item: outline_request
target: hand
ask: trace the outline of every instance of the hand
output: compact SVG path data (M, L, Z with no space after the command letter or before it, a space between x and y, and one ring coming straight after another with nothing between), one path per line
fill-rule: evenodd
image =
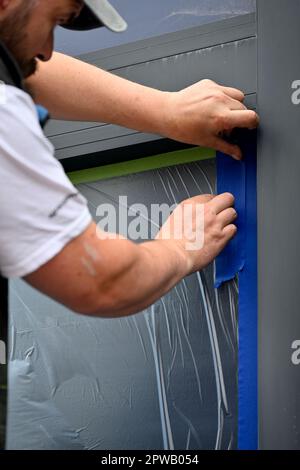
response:
M236 159L241 159L242 155L239 147L226 142L221 136L229 135L232 130L236 128L246 128L253 129L257 127L259 123L258 115L253 111L249 110L244 106L243 101L245 97L243 93L235 88L223 87L210 80L203 80L181 91L167 94L164 118L166 124L163 133L166 137L189 144L209 147L225 153Z
M156 238L177 249L178 254L183 257L186 264L186 275L199 271L208 266L220 253L231 239L236 235L237 229L234 223L237 218L237 213L233 207L234 203L234 197L229 192L215 197L210 195L198 196L182 202L177 207L170 217L162 227ZM184 211L192 216L184 220L181 216ZM189 225L183 227L183 219L185 225Z

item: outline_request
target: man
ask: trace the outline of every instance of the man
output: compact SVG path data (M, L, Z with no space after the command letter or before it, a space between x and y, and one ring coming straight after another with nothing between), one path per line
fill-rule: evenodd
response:
M98 237L85 200L71 184L54 156L54 149L40 129L33 100L22 86L23 77L35 101L47 107L54 118L108 122L144 131L157 133L182 142L212 147L241 159L241 149L224 141L220 136L236 127L255 128L258 122L258 116L243 105L244 94L236 89L219 86L210 81L203 81L177 93L166 93L129 82L74 59L53 53L53 31L58 24L77 29L87 29L105 24L113 30L122 31L126 24L105 0L0 0L0 28L2 71L9 65L10 72L2 74L11 76L2 92L6 97L0 108L0 172L1 176L0 199L0 270L4 277L21 277L37 289L75 311L83 314L109 317L126 316L142 311L171 289L184 277L207 266L236 234L234 200L233 195L200 196L182 203L162 228L155 241L137 245L124 238L115 239L109 234ZM189 223L191 233L201 232L202 226L196 214L199 204L204 205L204 247L191 250L187 249L188 241L183 233L181 240L174 236L178 231L176 214L187 205L192 207L193 216Z
M183 277L208 265L219 253L236 233L233 195L225 194L217 197L201 196L183 202L162 228L155 241L137 245L123 238L115 239L111 234L102 234L98 239L95 225L88 211L86 201L71 184L54 156L54 148L43 134L39 124L34 102L47 106L53 118L107 122L162 135L182 142L216 148L238 159L242 156L239 148L226 142L221 136L236 127L255 128L259 117L243 105L244 94L236 89L219 86L211 81L205 80L177 93L163 92L132 83L72 58L53 53L53 32L57 24L76 29L87 29L104 25L117 32L125 29L126 23L105 0L0 0L0 78L4 83L0 88L0 272L5 278L20 277L44 293L75 311L84 314L108 317L130 315L145 309L178 283ZM4 345L7 315L7 283L0 275L0 363L4 363L5 349ZM201 234L203 226L197 215L198 206L204 206L204 247L188 249L190 242L184 233ZM176 215L187 206L192 209L193 216L180 239L176 236L180 228ZM1 387L0 406L2 420L4 416L3 391ZM5 382L4 371L0 368L0 385ZM4 427L5 423L0 422L0 448Z

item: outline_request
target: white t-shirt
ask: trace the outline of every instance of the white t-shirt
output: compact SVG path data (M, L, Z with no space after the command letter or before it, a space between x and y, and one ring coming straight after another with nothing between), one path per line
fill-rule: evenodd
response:
M30 96L21 90L11 86L5 86L5 99L1 100L0 107L0 270L2 275L6 277L22 277L35 271L55 256L73 239L82 234L92 220L91 216L87 207L87 201L76 189L67 178L61 165L54 157L54 148L44 135L39 123L36 108Z

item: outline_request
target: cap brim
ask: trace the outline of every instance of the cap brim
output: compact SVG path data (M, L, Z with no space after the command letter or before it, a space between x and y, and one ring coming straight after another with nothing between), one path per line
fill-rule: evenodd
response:
M89 30L105 26L114 32L124 32L127 28L127 23L107 0L84 0L85 4L79 16L74 20L68 24L62 26L68 29L80 31Z

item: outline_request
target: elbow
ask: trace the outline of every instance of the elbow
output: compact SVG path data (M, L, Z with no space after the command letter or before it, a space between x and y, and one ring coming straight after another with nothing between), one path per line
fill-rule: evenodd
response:
M115 307L114 303L108 301L105 295L99 295L92 297L80 296L72 303L71 308L73 312L81 315L93 317L101 317L105 318L114 317L113 312L115 311Z
M123 316L122 313L124 306L120 297L116 292L112 292L108 289L100 289L97 283L93 286L89 286L89 288L80 292L72 300L72 304L68 306L75 313L87 316L94 317L113 318Z

